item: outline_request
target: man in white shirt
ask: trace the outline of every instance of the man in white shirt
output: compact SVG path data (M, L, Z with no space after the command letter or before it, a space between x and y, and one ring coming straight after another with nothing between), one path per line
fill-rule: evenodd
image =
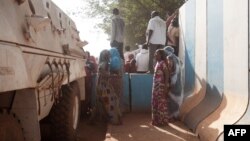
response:
M166 22L162 19L159 16L159 12L155 11L154 10L151 14L151 18L149 21L146 34L146 44L148 45L149 49L149 67L150 73L154 73L154 64L155 66L154 58L154 54L157 49L162 49L164 46L166 42Z
M138 54L136 56L136 64L137 72L140 73L144 73L148 72L149 68L148 65L149 67L149 55L148 48L146 44L145 43L142 47L142 48Z

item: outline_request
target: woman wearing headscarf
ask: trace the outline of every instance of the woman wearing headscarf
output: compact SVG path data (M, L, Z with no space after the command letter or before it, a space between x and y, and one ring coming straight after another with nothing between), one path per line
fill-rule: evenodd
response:
M122 108L122 104L121 103L122 99L121 99L123 95L123 65L123 61L120 56L119 52L117 48L110 48L109 50L111 58L110 56L111 63L110 61L110 82L114 89L115 93L117 96L119 100L120 105L119 106L120 110Z
M100 54L98 66L98 71L96 87L96 101L94 109L93 108L92 120L98 116L105 120L106 120L112 124L121 124L121 115L119 107L119 100L116 94L115 93L114 89L110 83L110 54L109 50L103 50Z
M169 114L171 121L173 121L178 118L179 114L179 108L182 103L183 99L183 85L181 79L181 67L182 65L180 60L174 53L175 51L173 50L175 49L170 46L166 46L164 49L165 52L167 56L167 64L170 74L170 81L169 98Z
M152 99L152 125L159 126L164 126L168 125L169 120L168 109L168 97L169 77L169 73L166 64L166 55L163 49L156 50L154 57L155 55L156 64L154 70L153 82Z

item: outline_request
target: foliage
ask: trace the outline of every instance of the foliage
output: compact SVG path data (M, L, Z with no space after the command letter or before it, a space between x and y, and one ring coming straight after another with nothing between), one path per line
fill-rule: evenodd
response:
M111 31L111 24L112 8L117 7L120 11L121 16L124 18L126 26L125 33L125 45L130 45L133 49L136 42L137 43L141 44L145 42L145 34L151 11L155 10L160 12L161 13L161 17L165 20L165 16L167 11L173 12L174 11L180 7L185 1L186 0L84 0L88 2L88 9L85 9L90 17L96 17L103 18L103 23L101 23L97 26L104 30L104 32L110 35Z

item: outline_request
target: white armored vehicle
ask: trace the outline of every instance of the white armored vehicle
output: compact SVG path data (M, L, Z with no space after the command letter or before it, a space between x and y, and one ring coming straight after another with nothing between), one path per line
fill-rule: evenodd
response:
M85 73L84 67L85 63L83 48L85 42L82 42L79 37L79 34L73 21L61 10L53 3L49 0L0 0L0 141L40 141L42 130L49 131L55 141L60 140L65 140L69 141L74 140L79 117L80 101L84 99L85 95L84 81Z

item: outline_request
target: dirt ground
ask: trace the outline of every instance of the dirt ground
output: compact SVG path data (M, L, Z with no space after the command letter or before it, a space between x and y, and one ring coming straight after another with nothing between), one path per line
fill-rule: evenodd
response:
M106 136L107 128L107 123L101 121L97 122L94 123L96 124L90 124L88 118L84 117L82 118L81 118L77 133L77 141L104 141Z
M123 124L121 125L111 125L101 121L95 122L95 124L90 124L88 118L84 117L81 118L79 126L77 132L77 141L199 141L199 138L186 127L182 122L178 121L171 123L168 126L162 127L151 126L151 117L150 113L128 113L122 116ZM42 141L49 141L47 138Z
M78 140L76 141L181 141L185 140L190 141L199 141L198 137L192 133L189 129L187 129L183 123L178 121L173 123L170 123L169 126L163 127L159 127L153 126L150 124L151 118L150 114L140 113L129 113L123 116L123 125L111 125L101 122L99 122L94 125L90 125L86 119L81 119L80 125L78 131Z
M151 117L150 113L128 113L130 114L126 114L123 118L123 122L124 124L120 126L116 126L108 125L108 128L106 137L105 141L199 141L198 137L195 135L187 128L185 126L182 122L177 121L169 124L169 126L161 127L152 126L150 123L151 123Z
M76 141L104 141L106 136L107 128L108 125L104 122L97 122L94 124L90 124L88 119L86 118L81 118L80 121L77 131L77 137ZM43 124L42 130L43 130L42 138L41 141L53 141L53 139L51 137L51 129L49 125L47 124Z

